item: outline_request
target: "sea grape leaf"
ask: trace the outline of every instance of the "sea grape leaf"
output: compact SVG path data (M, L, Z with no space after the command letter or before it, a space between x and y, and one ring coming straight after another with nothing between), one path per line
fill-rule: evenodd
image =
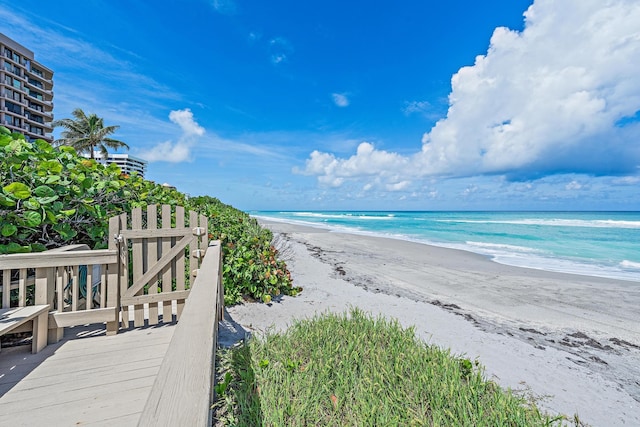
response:
M10 184L3 187L3 191L7 194L11 195L18 199L28 199L31 195L31 191L28 186L22 183L14 182Z
M60 236L63 240L69 240L76 236L77 232L76 231L72 229L70 225L66 223L62 223L64 224L58 224L53 227L53 228Z
M82 188L87 189L91 188L93 184L93 180L90 178L85 178L82 182L81 184Z
M45 213L46 217L51 223L55 224L57 223L57 219L55 214L50 210L49 209L45 209Z
M27 200L24 201L23 206L24 206L28 209L33 210L38 210L40 207L40 202L35 198L32 197Z
M11 224L3 224L1 229L0 231L2 235L2 236L7 237L11 236L17 232L17 228L15 225Z
M22 214L22 216L25 221L27 226L32 227L34 227L40 225L42 220L41 216L39 212L31 211L27 211Z
M106 215L106 211L104 207L100 205L95 205L95 209L96 215L98 218L104 218Z
M23 246L14 242L12 242L7 245L7 252L8 254L17 253L27 253L31 252L31 247L29 246Z
M48 143L42 139L38 139L33 142L33 143L38 149L39 150L43 152L49 152L53 151L53 147Z
M8 197L4 194L0 193L0 205L8 207L12 207L16 205L16 202L12 199Z
M52 195L54 196L46 197L37 197L37 200L42 204L48 204L52 202L57 200L60 197L57 195Z
M59 174L62 170L63 168L61 163L55 160L45 160L47 161L42 161L38 166L38 170L48 172L46 173L53 174Z
M55 195L56 195L55 191L50 187L46 185L42 185L35 188L34 193L39 197L51 197Z
M33 243L29 246L31 246L33 252L41 252L47 250L46 246L42 244L38 243Z
M51 184L59 182L61 179L62 178L58 175L49 175L45 181L46 184Z
M62 145L63 146L59 146L58 149L61 152L66 153L70 153L75 154L76 152L74 148L70 146Z

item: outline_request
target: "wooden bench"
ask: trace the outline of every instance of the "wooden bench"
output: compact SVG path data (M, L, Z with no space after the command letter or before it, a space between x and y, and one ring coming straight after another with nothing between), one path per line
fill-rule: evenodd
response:
M33 339L32 340L32 353L37 353L47 345L49 304L1 309L0 310L0 336L8 333L22 325L28 322L32 322Z

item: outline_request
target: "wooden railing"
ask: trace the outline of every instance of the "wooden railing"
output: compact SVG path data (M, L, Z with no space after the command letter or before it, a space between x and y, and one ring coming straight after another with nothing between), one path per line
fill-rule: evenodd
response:
M2 294L0 309L5 308L49 304L51 308L49 319L49 344L62 338L63 327L82 324L107 322L107 334L117 334L121 321L123 329L129 328L131 315L135 327L172 322L180 317L198 268L206 252L208 243L207 218L192 211L188 212L182 207L148 205L146 209L134 208L130 216L123 214L109 219L108 250L91 250L85 245L72 245L39 253L0 255L0 290ZM13 302L10 290L14 290ZM28 324L22 328L27 332Z
M190 293L153 387L139 421L139 426L209 426L213 423L211 407L213 395L215 353L217 345L218 321L222 319L223 307L223 297L220 241L212 241L208 248L196 277Z
M134 314L134 326L144 326L143 312L148 311L147 325L170 321L174 313L179 321L140 420L141 426L174 425L204 426L212 424L212 405L218 324L224 315L224 299L222 281L222 251L219 241L208 242L206 217L190 212L187 217L183 208L177 206L174 217L169 206L157 207L153 205L144 210L134 208L130 220L125 214L109 219L109 250L90 250L84 245L74 245L38 253L0 255L1 308L48 304L52 309L48 317L48 340L50 344L62 338L63 327L83 324L107 322L107 334L117 334L121 320L124 327L129 327L129 312ZM17 298L11 299L11 289L18 289Z
M62 336L62 327L90 323L107 322L107 334L116 334L118 327L118 259L116 250L90 250L84 245L74 245L38 253L0 255L0 270L2 274L2 308L49 304L51 308L49 319L49 342L57 342ZM11 301L11 289L18 289L18 300ZM81 284L80 266L86 269L86 280ZM96 281L95 274L99 274L100 278Z

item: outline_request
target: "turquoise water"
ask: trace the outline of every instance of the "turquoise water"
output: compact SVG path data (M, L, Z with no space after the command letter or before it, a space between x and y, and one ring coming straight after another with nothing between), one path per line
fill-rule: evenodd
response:
M296 212L255 211L250 214L254 216L321 227L337 231L368 234L395 238L470 251L491 257L494 261L505 264L539 269L629 280L640 282L640 212L364 212L346 211Z

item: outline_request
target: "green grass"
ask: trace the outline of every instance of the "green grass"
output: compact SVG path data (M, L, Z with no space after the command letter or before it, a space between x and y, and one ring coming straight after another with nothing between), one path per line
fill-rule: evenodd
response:
M542 426L562 424L563 417L551 417L542 413L529 401L501 388L483 377L483 368L477 362L454 356L449 351L428 345L417 339L412 328L403 329L397 321L371 317L356 308L344 315L327 314L296 323L283 333L269 333L262 339L252 339L248 344L221 352L219 357L216 411L218 425L235 426Z

